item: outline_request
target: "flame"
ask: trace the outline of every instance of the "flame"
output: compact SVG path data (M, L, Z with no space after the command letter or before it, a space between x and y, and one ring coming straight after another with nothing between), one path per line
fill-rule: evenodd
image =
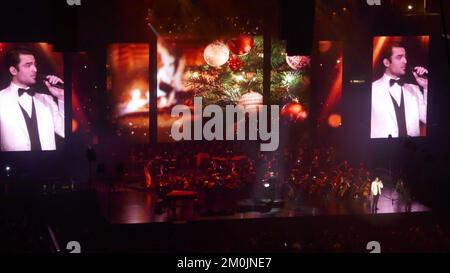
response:
M157 84L158 108L163 108L174 105L176 102L174 97L173 92L181 91L184 90L183 76L185 71L186 60L184 56L178 59L176 56L172 55L168 49L159 41L157 46L158 56L158 61ZM174 90L164 90L160 89L162 83L167 86L170 86ZM194 72L192 76L194 79L200 76L198 72Z
M131 94L131 99L127 104L125 111L128 112L135 112L141 108L145 107L147 105L148 101L148 99L143 99L142 97L142 93L140 89L134 89L130 92Z

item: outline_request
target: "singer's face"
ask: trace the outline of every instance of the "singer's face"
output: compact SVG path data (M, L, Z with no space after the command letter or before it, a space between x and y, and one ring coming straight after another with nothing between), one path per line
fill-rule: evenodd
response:
M407 61L405 48L399 47L393 47L392 50L392 55L389 61L385 63L386 67L386 68L392 75L400 77L406 74L406 69Z
M19 54L20 61L18 65L17 64L16 74L12 76L14 76L17 82L22 84L28 86L32 85L36 83L37 71L36 63L35 59L33 55L25 55L21 54L20 56Z

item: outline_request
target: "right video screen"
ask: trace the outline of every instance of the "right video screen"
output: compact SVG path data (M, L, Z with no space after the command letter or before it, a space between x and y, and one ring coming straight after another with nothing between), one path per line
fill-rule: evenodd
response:
M427 136L427 101L429 90L428 82L429 74L428 60L429 54L429 36L380 36L373 39L373 55L371 99L371 125L370 138L377 138L422 137Z

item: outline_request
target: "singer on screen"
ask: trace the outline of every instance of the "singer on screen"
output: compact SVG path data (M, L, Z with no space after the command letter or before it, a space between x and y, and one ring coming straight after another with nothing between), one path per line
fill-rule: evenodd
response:
M371 138L388 138L390 134L393 137L413 137L422 136L420 128L427 123L427 116L428 70L420 66L415 66L408 68L407 52L405 46L397 42L390 42L381 53L380 60L384 68L384 73L382 77L372 83L371 126ZM412 81L405 81L407 76L411 76Z
M64 139L64 95L63 80L54 75L47 75L41 76L38 72L35 55L31 50L24 48L14 48L5 53L4 60L4 65L10 77L10 83L8 87L0 91L0 142L2 151L27 151L56 150L55 133ZM43 88L39 88L38 82L43 83Z

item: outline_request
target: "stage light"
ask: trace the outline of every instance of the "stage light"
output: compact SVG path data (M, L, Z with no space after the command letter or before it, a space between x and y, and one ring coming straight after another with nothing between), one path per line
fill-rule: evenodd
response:
M285 73L283 76L282 84L285 86L289 86L294 82L296 77L293 74L289 73Z
M6 177L10 177L12 172L12 168L8 165L6 165L5 168L5 173Z
M270 183L266 183L268 182L264 183L264 186L265 188L269 188L270 187Z
M412 10L413 8L413 6L412 5L408 5L408 10Z
M328 125L333 128L337 128L341 126L342 124L342 119L340 114L331 114L328 118Z

